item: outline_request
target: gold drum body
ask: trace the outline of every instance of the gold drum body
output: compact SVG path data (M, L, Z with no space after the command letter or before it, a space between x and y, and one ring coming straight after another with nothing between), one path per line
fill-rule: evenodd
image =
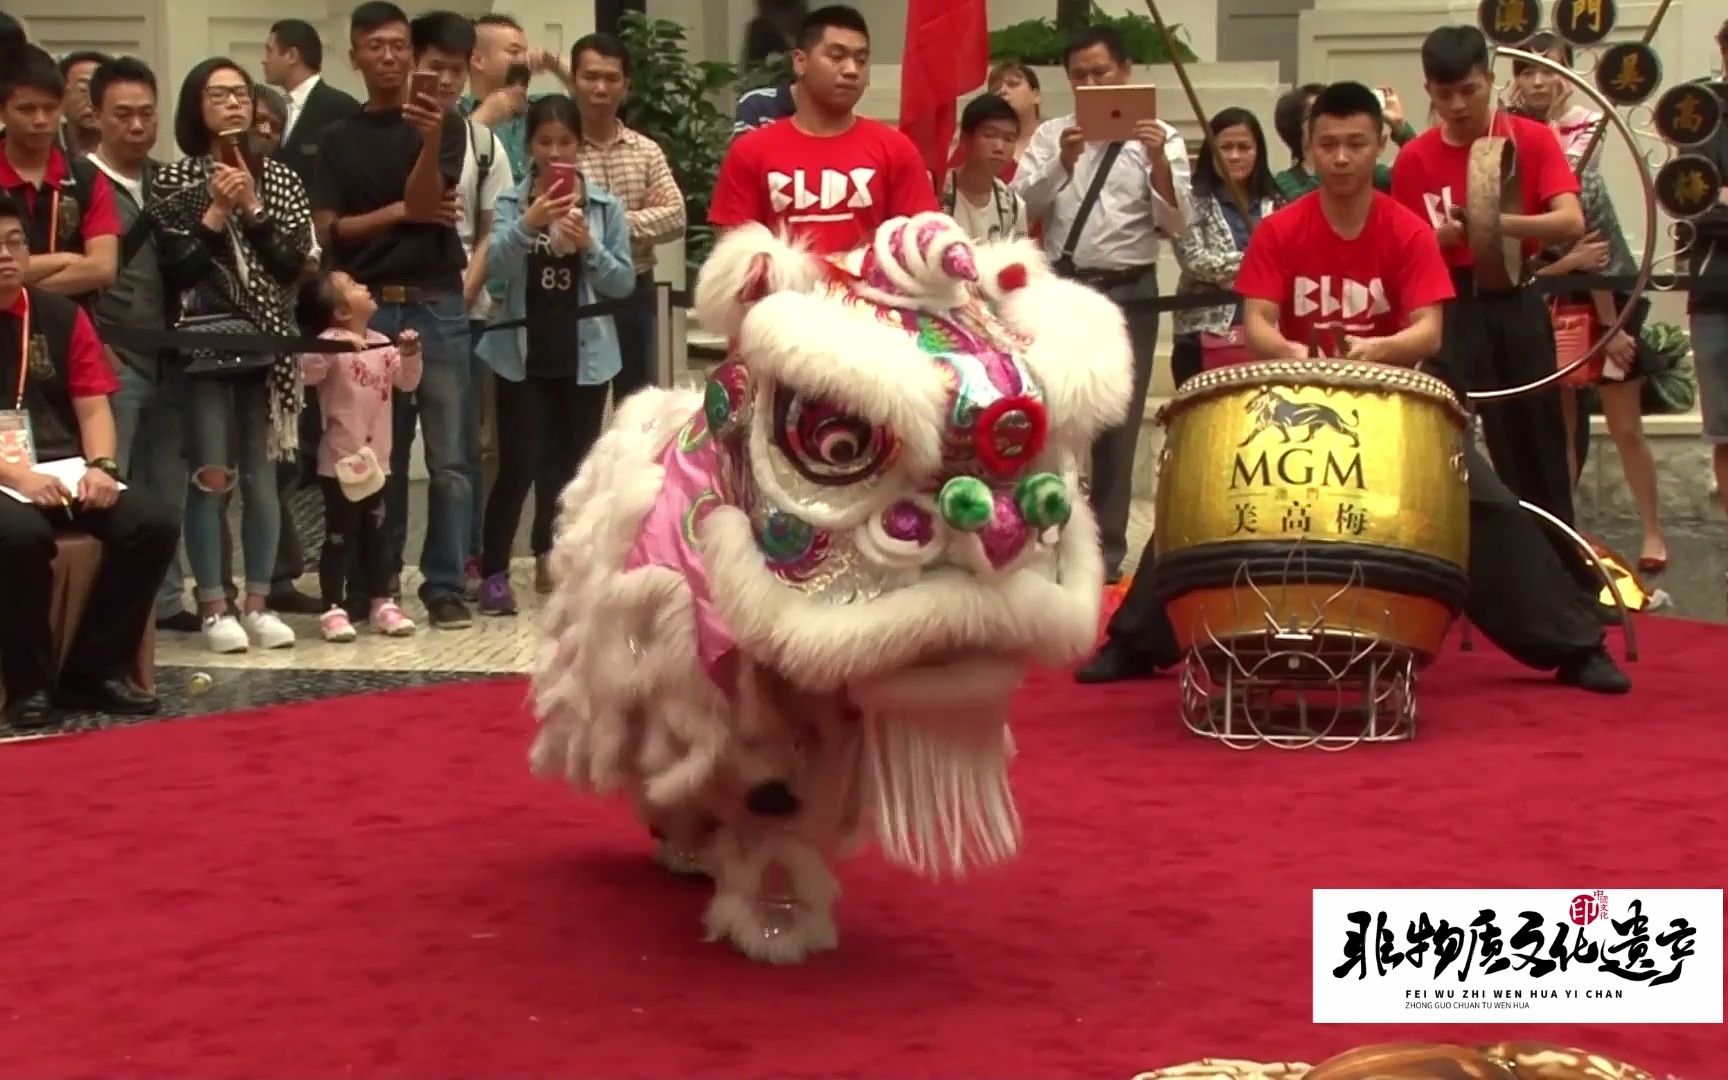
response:
M1405 648L1422 664L1436 656L1465 600L1469 536L1465 445L1469 419L1453 393L1438 379L1409 369L1332 360L1288 360L1233 366L1204 373L1188 381L1161 413L1166 430L1157 492L1154 561L1155 588L1184 651L1268 633L1271 625Z

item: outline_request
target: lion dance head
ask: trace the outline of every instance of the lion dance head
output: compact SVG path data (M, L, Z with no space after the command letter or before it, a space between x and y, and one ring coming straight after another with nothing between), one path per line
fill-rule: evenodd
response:
M550 599L532 681L540 728L531 757L536 770L598 792L627 791L670 862L708 874L716 884L706 928L756 959L790 963L835 944L833 858L857 842L874 840L892 861L934 877L1013 857L1020 828L1008 784L1008 701L1030 664L1071 664L1095 644L1103 582L1096 524L1079 492L1078 465L1101 430L1124 421L1132 366L1120 312L1099 294L1053 275L1035 247L1019 242L975 246L948 217L930 214L887 222L865 247L833 260L812 255L758 227L739 228L720 239L695 290L702 325L727 335L731 352L701 389L647 390L625 401L562 499Z

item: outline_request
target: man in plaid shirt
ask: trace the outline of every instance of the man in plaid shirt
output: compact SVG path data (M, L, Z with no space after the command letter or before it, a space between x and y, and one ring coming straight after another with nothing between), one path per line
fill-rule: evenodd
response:
M615 401L655 381L655 308L652 300L656 247L683 236L687 222L685 201L660 147L649 137L620 123L617 112L629 93L630 57L621 42L610 34L594 33L582 37L572 46L569 85L580 112L582 131L577 161L587 182L601 185L626 205L637 279L636 310L615 315L623 367L612 383Z

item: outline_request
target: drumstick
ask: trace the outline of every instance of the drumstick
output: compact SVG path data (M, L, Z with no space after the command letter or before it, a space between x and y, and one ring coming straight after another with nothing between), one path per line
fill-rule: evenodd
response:
M1604 118L1595 125L1590 139L1578 160L1577 174L1581 176L1606 133L1608 126L1608 119ZM1651 44L1664 16L1672 4L1672 0L1661 0L1658 9L1651 18L1641 38L1641 43L1647 46Z
M1245 192L1242 187L1230 174L1215 140L1210 135L1209 122L1181 59L1176 41L1162 17L1155 0L1145 0L1152 18L1163 37L1168 55L1195 116L1203 137L1203 143L1211 148L1214 169L1225 184L1241 215L1246 230L1251 234L1255 226Z

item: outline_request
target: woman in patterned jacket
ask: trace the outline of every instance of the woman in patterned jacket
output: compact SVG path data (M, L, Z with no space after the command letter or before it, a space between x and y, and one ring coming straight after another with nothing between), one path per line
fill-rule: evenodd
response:
M254 87L248 75L230 59L211 58L195 66L182 85L175 116L175 140L186 157L160 171L159 196L146 210L164 226L194 236L208 261L200 280L187 294L179 330L294 337L294 288L314 243L308 199L298 176L285 165L257 156L245 134L252 126ZM184 533L206 641L215 652L242 652L250 645L279 649L294 644L294 633L266 608L278 540L281 511L274 462L295 455L302 395L299 368L293 355L247 355L198 350L188 353L188 453L193 470ZM237 446L245 593L238 618L229 613L221 573L222 496L237 476L230 446Z
M1246 109L1231 107L1218 112L1209 123L1210 137L1200 150L1193 172L1194 219L1189 229L1175 242L1175 256L1181 269L1176 294L1231 289L1253 228L1282 203L1268 163L1266 141L1259 120ZM1241 304L1227 303L1216 306L1178 311L1175 315L1172 372L1177 387L1203 369L1205 348L1222 344L1242 324ZM1249 214L1244 216L1231 188L1232 181L1247 203ZM1230 177L1228 182L1218 173L1215 157L1221 157Z

